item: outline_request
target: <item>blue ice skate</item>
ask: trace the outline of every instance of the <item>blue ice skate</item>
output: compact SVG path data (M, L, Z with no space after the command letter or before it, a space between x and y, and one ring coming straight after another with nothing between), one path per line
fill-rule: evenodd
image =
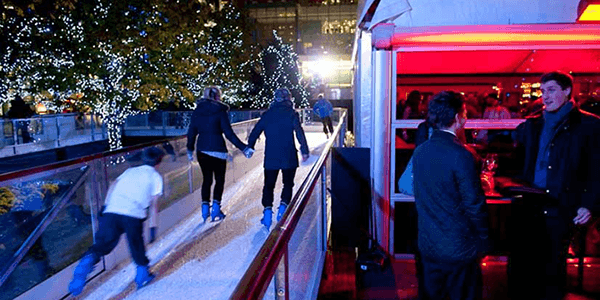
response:
M210 214L210 210L209 203L207 202L202 202L202 216L205 223L208 218L209 218Z
M280 203L278 210L277 217L277 221L280 221L287 208L288 205L284 203Z
M135 283L136 283L138 289L143 287L150 283L155 277L156 276L151 273L150 272L148 266L137 266L137 271L135 279Z
M212 221L222 220L227 216L221 211L220 207L220 203L216 201L213 200L212 210L211 213Z
M272 223L272 208L270 207L266 207L263 212L263 217L261 220L261 224L263 224L265 226L267 230L269 230Z
M94 266L99 260L94 254L91 253L84 256L81 260L77 266L74 271L73 278L68 287L72 295L76 296L80 294L83 290L86 284L87 275L93 270Z

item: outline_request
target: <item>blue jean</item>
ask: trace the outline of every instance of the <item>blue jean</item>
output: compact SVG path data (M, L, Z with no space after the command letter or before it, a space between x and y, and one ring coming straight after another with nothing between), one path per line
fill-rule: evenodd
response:
M145 248L143 236L143 219L111 213L105 213L100 218L100 227L93 246L88 250L88 254L92 253L97 257L104 256L108 254L115 248L119 241L121 234L125 233L129 246L131 255L135 263L140 266L147 266L149 261L145 253Z

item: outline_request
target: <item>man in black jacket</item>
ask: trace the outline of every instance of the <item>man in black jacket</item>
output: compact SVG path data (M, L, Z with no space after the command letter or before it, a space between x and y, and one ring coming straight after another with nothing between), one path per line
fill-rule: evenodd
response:
M545 287L545 295L536 295L541 299L562 299L565 293L564 287L566 283L566 262L570 228L587 224L591 218L592 212L597 212L600 207L600 177L596 173L600 166L600 120L596 116L580 110L572 100L573 78L565 73L556 71L544 74L541 78L541 87L544 110L518 126L516 131L517 151L524 160L523 179L532 185L544 191L548 197L540 213L542 217L542 243L530 251L530 258L537 258L543 260L539 266L529 261L525 266L538 269L533 271Z
M482 296L481 273L479 259L487 249L488 235L488 218L486 202L474 156L455 135L463 128L466 120L466 108L461 94L449 91L444 91L435 95L429 103L428 118L435 128L430 139L415 149L413 157L414 187L416 205L418 216L418 246L423 266L423 285L421 299L443 299L448 296L452 299L477 299Z
M262 204L264 208L263 215L261 222L268 230L272 222L272 208L274 197L274 190L279 171L282 170L283 182L283 187L280 204L277 216L277 221L280 220L288 205L292 197L295 173L299 165L298 160L297 151L294 140L294 131L300 144L303 161L306 161L309 157L309 151L305 135L300 123L300 118L294 109L289 90L284 88L276 90L275 95L275 100L267 111L263 115L250 134L248 142L248 147L253 149L258 138L264 130L266 138L266 143L264 165L264 183L262 199Z

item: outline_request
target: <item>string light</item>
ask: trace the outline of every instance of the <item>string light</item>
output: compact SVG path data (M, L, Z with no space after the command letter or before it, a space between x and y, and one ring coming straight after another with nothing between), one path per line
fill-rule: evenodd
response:
M275 41L260 53L259 58L262 67L260 74L263 80L263 85L259 87L259 91L253 102L251 108L260 109L268 107L272 101L275 90L282 88L288 88L293 96L299 96L299 99L294 99L296 107L308 107L308 93L301 83L302 77L298 67L298 59L297 55L289 44L284 43L281 38L274 29L273 33ZM271 69L266 67L267 60L270 66L275 63L276 67Z
M275 42L256 58L245 53L255 53L254 47L245 44L241 28L243 20L235 7L228 4L208 18L204 14L206 10L194 8L189 12L198 14L179 32L172 33L173 24L162 10L169 9L168 4L146 6L143 10L130 4L120 16L126 22L114 37L107 27L115 8L112 1L92 0L91 19L78 21L69 8L57 8L56 17L44 17L33 14L24 17L17 14L5 14L0 21L0 28L6 41L0 55L0 105L11 100L17 95L33 98L36 103L43 103L49 111L62 111L74 102L79 106L89 108L90 112L99 114L107 127L110 149L121 148L121 128L128 116L157 109L159 103L174 99L186 108L192 108L206 86L213 85L221 87L224 102L236 108L249 103L251 108L265 108L271 103L275 89L286 86L297 98L296 105L302 107L308 106L308 94L299 83L302 79L297 66L297 56L289 45L285 44L275 32ZM252 67L262 63L261 75L265 84L257 88L248 80ZM264 58L269 55L276 56L277 66L273 73L265 69ZM251 91L259 89L258 95L252 96ZM206 28L206 22L215 25ZM103 38L95 37L98 31Z

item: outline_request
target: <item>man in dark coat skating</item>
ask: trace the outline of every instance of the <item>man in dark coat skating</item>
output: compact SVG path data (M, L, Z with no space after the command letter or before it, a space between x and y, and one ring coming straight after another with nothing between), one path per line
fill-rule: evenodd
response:
M264 209L261 222L268 230L272 222L272 208L274 197L274 190L279 171L282 170L283 182L283 187L280 204L277 216L277 221L280 220L288 205L292 197L295 173L299 165L296 146L294 140L294 131L300 144L300 150L302 154L303 162L309 158L309 151L305 135L300 123L300 118L294 109L289 90L284 88L276 90L275 95L275 100L267 111L263 115L250 134L248 142L248 147L253 149L259 136L264 132L266 137L266 144L264 164L264 183L262 201Z

